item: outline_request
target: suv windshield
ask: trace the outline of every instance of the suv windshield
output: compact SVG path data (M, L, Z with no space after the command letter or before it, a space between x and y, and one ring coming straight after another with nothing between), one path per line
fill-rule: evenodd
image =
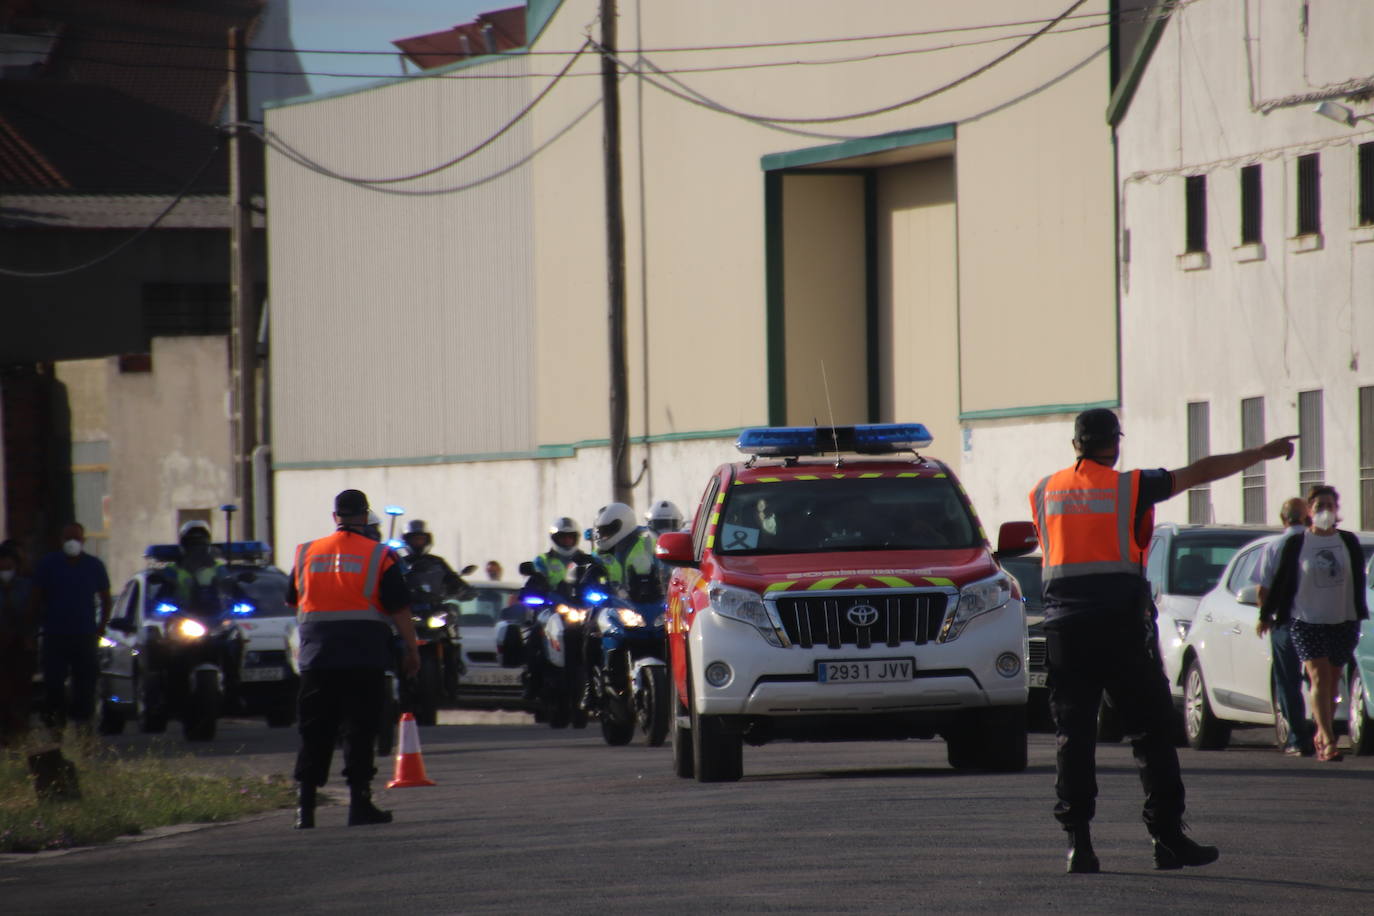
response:
M1241 547L1269 533L1264 531L1247 532L1241 531L1183 532L1174 538L1170 559L1169 593L1188 596L1201 596L1214 587L1228 563Z
M953 482L948 477L861 477L811 480L785 479L774 482L740 484L729 489L714 547L717 553L735 555L785 554L842 551L970 548L982 544L977 527Z
M497 620L502 619L502 611L513 602L516 594L516 589L479 588L475 597L459 602L459 627L495 627Z

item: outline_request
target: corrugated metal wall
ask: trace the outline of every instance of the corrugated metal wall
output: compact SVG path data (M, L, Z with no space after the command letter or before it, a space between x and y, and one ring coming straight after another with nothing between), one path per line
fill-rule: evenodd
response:
M279 465L328 464L524 451L533 448L533 317L531 192L527 168L461 193L410 196L382 193L328 177L269 150L268 201L281 202L270 215L270 239L274 459ZM334 172L365 178L395 177L431 168L471 149L507 123L529 101L530 79L472 79L470 73L510 78L526 71L528 58L517 57L448 75L269 110L265 120L272 135ZM464 185L502 170L529 153L530 135L527 120L469 159L422 179L384 185L391 190L430 191Z

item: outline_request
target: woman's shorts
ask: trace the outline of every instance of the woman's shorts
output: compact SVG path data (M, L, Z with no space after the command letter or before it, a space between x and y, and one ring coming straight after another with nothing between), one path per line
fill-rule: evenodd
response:
M1337 624L1317 624L1295 619L1291 623L1291 635L1298 657L1303 661L1325 658L1338 667L1343 667L1353 661L1353 652L1359 640L1360 621L1349 621Z

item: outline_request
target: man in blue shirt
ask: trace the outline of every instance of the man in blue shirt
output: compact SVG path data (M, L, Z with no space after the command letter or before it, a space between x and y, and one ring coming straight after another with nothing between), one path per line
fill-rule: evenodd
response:
M72 522L62 529L62 550L49 553L38 562L34 575L33 597L43 635L42 660L46 698L44 721L49 726L60 725L64 709L75 724L89 726L93 713L96 682L99 672L97 649L99 639L105 632L113 608L107 571L101 560L84 552L84 527ZM65 684L70 675L72 685L70 698L66 697Z

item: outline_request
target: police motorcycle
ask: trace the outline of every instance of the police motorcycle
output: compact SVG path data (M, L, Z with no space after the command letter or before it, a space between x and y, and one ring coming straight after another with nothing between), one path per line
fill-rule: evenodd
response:
M593 528L597 553L589 570L602 587L596 594L583 592L591 605L590 636L588 643L588 704L596 708L604 740L614 746L630 743L637 726L650 746L662 745L667 735L671 708L668 687L664 590L659 568L652 558L653 533L638 526L632 508L622 503L612 503L600 509ZM635 571L636 559L647 549L648 570ZM613 575L611 565L619 567Z
M183 555L179 544L149 546L144 553L150 567L133 578L121 595L118 615L110 620L107 638L102 642L101 729L105 734L123 730L124 716L116 717L112 711L123 709L137 718L142 732L163 733L171 719L181 719L187 741L213 740L219 718L231 702L238 702L245 636L237 621L252 612L251 606L236 598L231 578L218 567L211 583L179 588L174 567ZM239 549L266 552L264 544L230 542L224 545L231 556Z
M414 679L402 679L397 686L400 711L412 712L419 726L437 725L438 708L457 703L460 677L464 668L459 620L459 602L475 597L475 590L462 578L475 572L476 565L468 565L456 574L441 557L426 552L433 538L422 520L411 520L401 540L394 537L395 518L405 511L395 505L384 508L392 520L387 545L398 551L411 597L410 609L419 647L420 669Z
M524 627L506 626L498 636L499 653L504 667L526 666L525 677L536 721L547 723L552 729L587 726L587 712L580 703L586 683L584 655L588 603L576 569L557 587L550 586L546 577L529 562L523 562L518 571L528 579L518 598L529 614ZM595 589L589 582L586 589Z

